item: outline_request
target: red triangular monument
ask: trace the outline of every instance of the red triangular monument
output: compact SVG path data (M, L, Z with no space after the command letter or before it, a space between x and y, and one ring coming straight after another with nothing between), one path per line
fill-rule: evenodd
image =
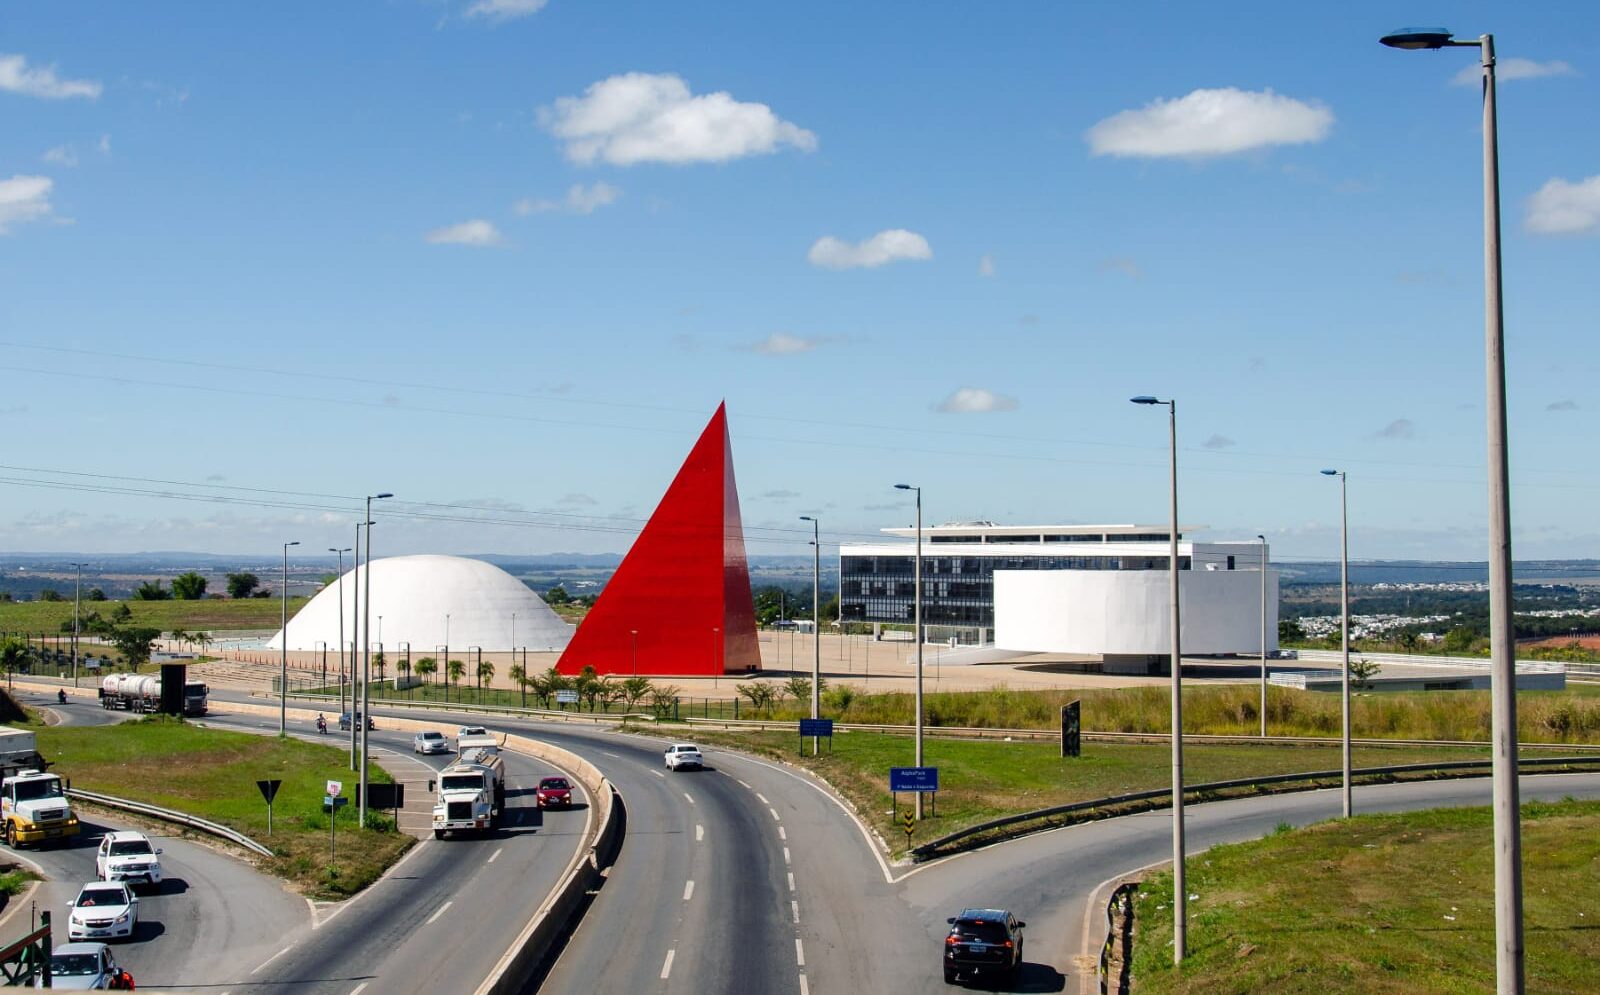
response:
M602 675L711 675L760 668L759 647L724 403L717 409L657 507L595 604L577 629L559 661L558 671L571 675L590 665Z

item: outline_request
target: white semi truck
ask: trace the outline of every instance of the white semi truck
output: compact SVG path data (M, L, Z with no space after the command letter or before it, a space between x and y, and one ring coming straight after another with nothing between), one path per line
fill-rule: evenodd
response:
M103 677L99 691L101 708L145 712L158 711L160 707L162 681L160 675L142 675L130 673L118 673ZM188 680L184 686L183 715L200 716L207 713L208 686L200 681Z
M468 831L481 832L495 827L503 810L505 797L504 762L492 737L488 737L489 743L482 745L465 744L456 763L440 771L437 782L430 782L430 790L437 790L433 814L433 832L436 839L444 838L446 833Z

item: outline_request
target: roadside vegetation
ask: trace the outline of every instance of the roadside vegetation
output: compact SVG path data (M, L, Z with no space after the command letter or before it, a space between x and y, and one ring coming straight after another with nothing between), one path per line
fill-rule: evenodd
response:
M109 619L127 609L129 624L166 631L266 630L277 631L280 623L280 605L278 599L248 597L240 599L203 598L195 600L166 599L162 600L93 601L83 598L79 605L80 632L92 631L86 621L93 616ZM28 634L36 639L41 633L53 636L71 632L74 607L70 589L63 601L0 602L0 632ZM308 602L305 597L289 597L288 608L291 617Z
M1188 860L1189 918L1187 957L1179 970L1171 967L1172 879L1169 871L1150 877L1137 892L1133 961L1134 991L1147 994L1249 992L1316 995L1332 992L1438 993L1495 990L1492 819L1490 808L1363 816L1273 834L1259 841L1213 848ZM1600 874L1600 803L1568 801L1556 804L1532 803L1522 806L1526 961L1528 992L1564 993L1600 990Z
M275 857L261 859L262 866L312 897L335 899L351 895L374 880L416 841L396 830L390 817L369 812L368 828L357 830L353 799L355 779L343 750L315 743L206 728L202 724L163 717L150 718L97 727L34 725L40 751L73 786L171 808L227 825L275 850ZM326 780L342 780L353 803L339 812L336 857L329 858L329 817L321 809ZM266 807L255 781L277 778L283 782L274 802L273 834L268 837ZM389 784L390 775L371 765L369 781Z
M912 846L1000 816L1170 786L1170 747L1165 744L1084 743L1079 758L1062 758L1054 742L933 739L925 741L924 763L939 768L941 789L936 800L937 813L918 825ZM831 752L825 739L818 757L811 756L811 741L792 733L710 732L696 728L691 735L699 742L731 746L807 767L832 784L899 854L907 848L903 826L895 822L887 783L889 767L913 765L913 747L907 736L836 731ZM1185 748L1185 783L1196 784L1273 774L1336 770L1341 766L1338 746L1234 745L1188 744ZM1356 747L1352 762L1357 768L1487 758L1488 749L1439 747ZM901 814L913 801L909 794L899 796ZM1103 810L1088 819L1123 813Z

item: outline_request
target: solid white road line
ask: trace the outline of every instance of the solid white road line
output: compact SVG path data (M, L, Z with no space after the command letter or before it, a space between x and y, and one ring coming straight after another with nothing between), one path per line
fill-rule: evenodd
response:
M425 921L425 925L431 924L440 918L453 904L453 900L446 902L441 906Z
M694 804L694 799L686 791L683 796L689 804Z
M670 948L666 955L665 960L660 975L660 979L665 980L669 978L671 968L676 951Z
M263 962L250 972L251 976L257 974L273 961L292 950L292 945L282 949Z
M493 863L501 854L504 848L502 847L497 849L488 859L487 863Z
M700 842L703 841L704 835L704 829L703 825L697 824L695 828L695 834L696 842Z
M691 879L686 882L683 896L683 900L687 902L691 899L694 889L694 881Z
M805 961L802 942L801 938L795 937L795 944L798 967L805 967Z
M787 841L786 832L785 828L780 825L778 831L780 840Z
M787 873L788 890L795 891L796 889L794 876L792 872Z

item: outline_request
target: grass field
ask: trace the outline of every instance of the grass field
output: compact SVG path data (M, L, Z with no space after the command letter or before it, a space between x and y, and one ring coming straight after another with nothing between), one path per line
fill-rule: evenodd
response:
M1212 848L1188 862L1189 905L1188 954L1181 970L1171 967L1172 876L1167 872L1149 879L1138 892L1133 966L1134 990L1140 993L1270 993L1276 995L1327 995L1332 992L1477 993L1495 990L1492 820L1489 808L1368 816L1274 834L1260 841ZM1600 992L1600 802L1524 805L1523 833L1526 966L1529 993Z
M203 599L197 600L80 602L80 620L92 611L107 619L120 604L126 604L132 613L131 624L161 629L164 633L177 629L190 632L203 631L214 634L219 631L260 629L276 631L280 624L280 601L275 599ZM58 635L64 622L69 626L73 617L73 602L68 600L61 602L0 602L0 632ZM305 597L290 597L287 609L291 617L307 602Z
M936 815L918 827L912 846L998 816L1170 785L1170 748L1164 744L1084 744L1080 758L1063 760L1055 743L939 739L925 741L925 764L941 769ZM798 735L774 733L711 733L695 730L700 741L741 747L811 768L847 797L897 851L904 849L905 834L893 821L886 776L890 767L912 765L913 745L907 737L863 732L835 733L833 750L812 758L808 739L802 752ZM1229 745L1187 745L1185 751L1185 783L1196 784L1262 775L1339 769L1340 758L1337 746ZM1486 758L1488 749L1438 747L1356 747L1352 756L1356 767ZM902 811L910 796L901 795Z
M302 741L205 728L198 723L152 718L98 727L35 727L39 750L54 763L52 770L71 779L73 786L179 810L230 826L271 847L278 855L263 862L268 870L285 878L313 897L339 898L354 893L372 881L412 845L414 838L394 831L357 830L349 808L340 813L336 859L329 859L329 817L320 810L326 780L353 781L346 754L340 749ZM274 835L266 833L266 809L255 783L259 778L284 781L274 803ZM390 775L373 765L368 774L372 782L389 783Z

